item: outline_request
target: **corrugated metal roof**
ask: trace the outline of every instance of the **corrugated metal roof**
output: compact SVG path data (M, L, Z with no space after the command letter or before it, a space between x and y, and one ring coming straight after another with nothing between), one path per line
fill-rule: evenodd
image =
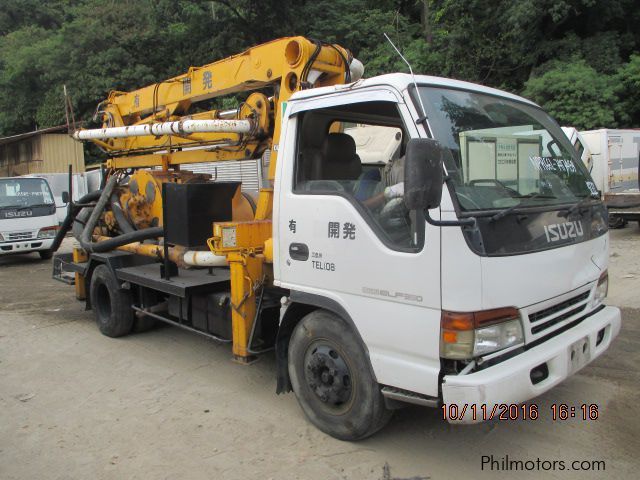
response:
M68 128L66 125L61 125L59 126L51 127L11 136L4 137L0 138L0 145L8 144L22 140L31 137L42 134L66 132Z

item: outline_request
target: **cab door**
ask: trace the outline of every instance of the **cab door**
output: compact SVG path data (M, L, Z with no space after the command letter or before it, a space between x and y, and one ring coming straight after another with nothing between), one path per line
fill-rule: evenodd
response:
M396 90L379 87L358 91L291 101L279 150L274 207L274 272L276 284L293 291L309 293L338 305L350 318L365 344L377 379L379 383L433 396L438 395L440 311L440 234L438 228L427 225L421 212L407 212L401 198L392 204L384 198L383 191L396 175L390 175L394 161L401 161L406 140L419 135L409 107ZM368 126L389 135L399 144L397 150L364 131ZM438 219L439 212L431 212Z

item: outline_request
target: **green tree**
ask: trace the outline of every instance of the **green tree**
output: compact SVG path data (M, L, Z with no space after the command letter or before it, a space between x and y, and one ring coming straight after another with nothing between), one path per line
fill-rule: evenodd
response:
M616 103L616 115L620 124L623 125L640 126L640 55L632 55L630 61L620 68L615 76L615 81L618 87L616 92L618 99Z
M408 70L381 34L386 31L411 63L415 72L472 81L534 96L543 106L573 118L612 127L611 110L619 126L638 126L637 67L640 50L640 11L635 0L440 0L216 0L195 2L187 0L4 0L0 14L0 136L65 122L61 87L66 84L72 97L77 120L90 121L96 106L112 89L128 90L156 82L187 70L190 65L202 65L238 52L256 44L283 36L300 35L343 45L365 64L365 76ZM594 78L594 84L584 81L561 88L553 83L555 78L562 81L573 75L579 79ZM588 121L589 108L595 108L597 115ZM612 82L619 101L610 95ZM537 87L542 82L549 91ZM594 85L602 90L596 95Z
M559 62L540 76L531 78L526 82L523 95L533 100L544 107L562 125L573 126L580 130L616 126L612 107L616 100L613 78L599 73L582 60L569 63L563 63Z

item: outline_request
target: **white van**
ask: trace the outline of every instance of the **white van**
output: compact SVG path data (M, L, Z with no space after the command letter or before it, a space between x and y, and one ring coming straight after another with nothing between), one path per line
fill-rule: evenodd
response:
M41 178L10 177L0 179L0 256L11 254L38 252L42 259L48 259L52 257L51 246L59 228L54 197L46 180Z

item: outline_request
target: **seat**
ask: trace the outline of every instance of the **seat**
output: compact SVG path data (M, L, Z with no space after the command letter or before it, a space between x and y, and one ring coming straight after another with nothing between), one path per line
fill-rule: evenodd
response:
M362 167L360 159L356 152L356 147L354 139L350 135L342 133L330 133L326 138L321 149L322 155L322 162L320 166L320 179L335 180L357 180L362 172Z
M308 157L309 163L309 179L304 190L313 191L344 191L351 192L362 171L360 159L356 152L355 142L351 136L343 133L330 133L325 139L320 149Z

